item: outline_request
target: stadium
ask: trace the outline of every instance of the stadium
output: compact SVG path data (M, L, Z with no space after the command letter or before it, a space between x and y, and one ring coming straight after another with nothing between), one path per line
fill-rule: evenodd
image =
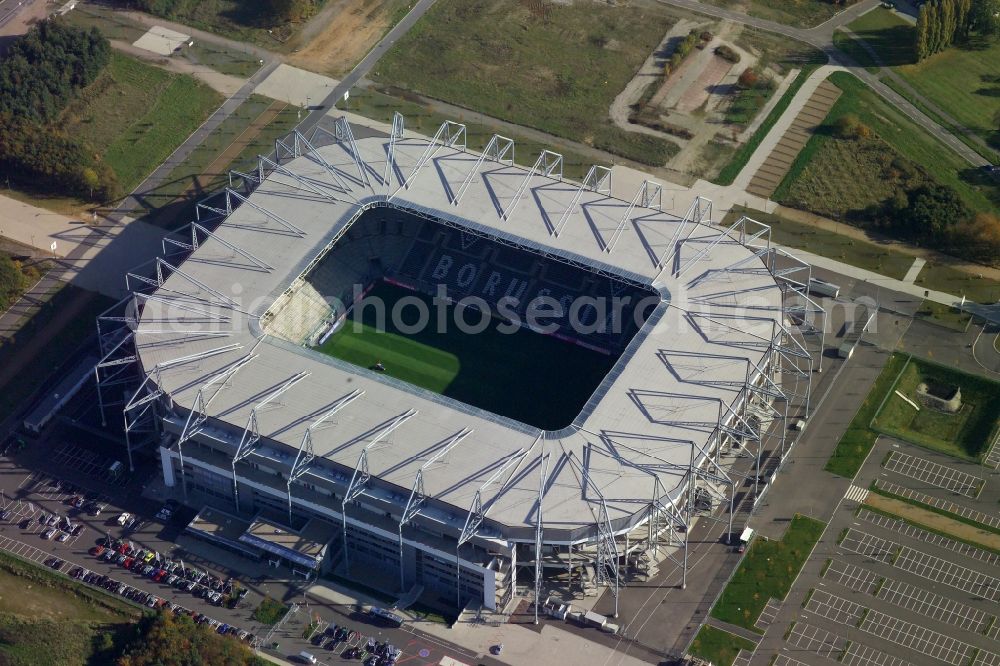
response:
M99 320L103 359L97 370L104 408L121 404L129 454L147 446L158 452L164 484L195 505L202 503L302 534L326 546L313 565L271 547L269 556L308 578L324 572L365 577L366 585L441 607L504 609L518 591L577 585L589 593L618 589L666 557L687 569L687 527L700 518L733 522L739 483L755 469L750 505L760 494L761 455L784 459L790 421L807 415L810 379L817 358L809 322L817 310L806 294L810 268L770 245L768 228L745 218L726 228L712 222L711 202L697 198L683 219L661 210L662 187L648 180L624 199L612 190L611 169L594 166L581 183L562 178L562 156L544 150L530 169L513 163L514 143L496 134L480 153L466 147L464 126L446 121L432 139L406 132L398 113L389 132L358 136L346 119L280 140L252 173L231 173L229 188L198 206L199 220L164 244L164 257L127 278L132 295Z

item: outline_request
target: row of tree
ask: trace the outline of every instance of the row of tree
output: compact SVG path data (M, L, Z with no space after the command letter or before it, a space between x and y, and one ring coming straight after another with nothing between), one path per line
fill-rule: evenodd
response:
M241 0L239 10L230 16L236 22L250 25L265 26L281 23L299 21L313 14L322 0ZM140 10L152 14L169 18L187 17L191 15L199 3L195 0L111 0L116 5Z
M929 0L920 7L915 33L915 55L918 61L922 60L949 47L954 43L966 41L974 33L984 37L992 37L1000 33L1000 0Z
M40 22L11 46L6 57L0 61L0 169L15 183L28 189L103 201L120 197L121 188L113 171L99 159L94 150L58 127L57 119L71 99L84 87L93 82L110 60L110 43L96 28L89 31L69 26L57 19Z

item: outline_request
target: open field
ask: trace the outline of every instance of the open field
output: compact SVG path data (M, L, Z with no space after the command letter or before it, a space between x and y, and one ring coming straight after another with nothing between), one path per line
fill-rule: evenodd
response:
M690 648L691 653L709 661L716 666L731 666L741 649L753 651L756 645L746 639L708 625L703 625L695 637Z
M742 561L711 611L712 617L761 633L754 625L770 598L784 599L798 574L825 529L825 523L796 513L780 542L757 536L745 554Z
M958 44L915 64L915 55L907 45L912 43L913 27L891 12L881 8L871 12L851 23L850 27L871 45L885 64L892 67L918 93L947 113L961 125L950 129L960 137L964 129L968 130L983 139L996 150L1000 150L1000 132L996 120L1000 105L1000 42L986 42L974 37L968 44ZM977 150L984 150L980 145L969 143Z
M813 135L794 163L775 193L775 199L786 198L792 203L797 180L801 178L834 132L837 120L849 114L855 115L906 162L900 162L897 169L890 160L889 167L903 172L908 162L917 166L932 179L955 189L969 207L977 211L987 211L995 209L990 197L996 195L1000 185L985 186L973 169L955 153L921 130L899 111L887 103L856 78L846 72L835 72L829 79L844 92L833 106L817 133ZM814 203L826 211L834 211L839 208L845 213L850 209L833 196L834 192L853 190L860 201L876 199L884 184L879 176L859 178L859 174L867 174L864 162L857 160L837 165L837 172L829 178L828 197L812 199Z
M868 427L907 361L907 357L899 354L892 354L885 366L843 435L825 467L826 471L848 478L854 478L874 444L878 434Z
M1000 417L1000 385L989 380L915 358L911 358L900 374L895 389L916 403L916 387L922 382L960 387L962 396L962 409L956 414L947 414L924 406L918 411L894 393L890 393L872 421L872 429L918 445L960 458L976 461L980 458Z
M516 163L530 168L542 149L553 150L563 155L563 173L566 178L582 180L594 161L564 146L532 140L493 123L483 122L481 114L470 113L455 117L439 113L416 101L416 95L392 88L384 88L385 92L371 88L357 88L352 91L348 102L339 101L337 107L383 123L391 123L394 111L404 115L407 129L432 137L443 121L450 120L466 124L467 145L474 150L482 150L493 134L498 133L515 141L514 159Z
M139 610L118 600L5 554L0 554L0 662L12 666L35 666L42 664L77 666L112 662L117 651L115 646L121 635L140 615Z
M117 175L125 191L130 191L198 127L222 101L222 96L189 76L173 74L113 51L107 69L71 103L63 113L62 123L69 132L79 136L101 154Z
M414 333L403 333L396 326L395 317L384 316L384 328L378 325L377 302L384 303L384 313L393 312L401 300L419 298L432 313L437 311L430 297L381 282L354 309L349 320L319 349L324 353L368 369L382 361L387 375L483 409L546 429L559 429L569 424L613 365L616 357L602 354L522 328L512 333L500 332L496 319L481 333L464 333L455 324L455 307L446 307L449 325L441 332L434 326L424 326ZM524 387L531 385L533 394L547 397L544 401L524 399ZM466 312L464 317L471 327L481 319L478 313ZM409 308L401 311L404 318L413 311ZM355 326L361 308L361 327Z
M731 224L744 215L771 227L771 241L779 244L804 250L901 280L913 263L913 257L906 253L871 242L861 241L804 223L764 212L736 206L724 217L723 224Z
M830 19L841 9L833 3L822 0L707 0L708 4L714 5L737 11L745 12L751 16L765 19L798 27L807 28L818 25Z
M13 410L32 394L68 359L73 351L95 331L94 318L113 304L112 299L67 284L28 321L23 325L14 337L0 339L0 421L7 417ZM33 352L29 351L45 335L53 336ZM17 368L16 381L10 381L7 372Z
M608 107L675 21L666 9L582 3L567 5L537 2L467 0L463 2L437 3L379 63L373 78L476 111L601 148L648 165L662 166L679 149L675 143L662 138L625 131L611 124Z
M301 36L302 40L309 39L307 43L286 59L289 64L337 77L341 77L350 71L368 52L409 10L414 4L413 0L348 0L342 3L336 17L324 26L320 32L313 37Z
M839 30L833 33L833 43L840 50L851 57L852 59L871 73L875 74L879 71L880 67L875 59L863 45L860 39L851 36L843 31Z

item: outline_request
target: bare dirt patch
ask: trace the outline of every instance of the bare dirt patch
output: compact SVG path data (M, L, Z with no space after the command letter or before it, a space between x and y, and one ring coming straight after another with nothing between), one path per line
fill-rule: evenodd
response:
M392 23L398 16L398 12L406 3L402 0L344 0L339 10L316 36L296 53L287 58L287 62L306 69L339 77L350 71L391 27Z
M917 507L905 502L873 493L870 493L865 501L865 504L900 517L910 522L927 527L942 533L951 535L965 541L979 544L994 550L1000 551L1000 535L980 529L968 524L954 520L940 514Z

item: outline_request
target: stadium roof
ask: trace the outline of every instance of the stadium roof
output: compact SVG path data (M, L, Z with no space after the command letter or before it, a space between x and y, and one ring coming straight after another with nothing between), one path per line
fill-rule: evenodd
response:
M541 455L549 455L544 507L546 528L589 526L598 521L602 496L612 522L644 511L654 491L654 476L666 493L680 493L694 445L704 447L741 394L751 364L758 365L771 353L781 322L781 291L762 259L765 239L744 244L736 231L684 219L640 204L653 202L656 190L612 196L551 175L488 159L458 146L409 135L394 141L384 136L337 141L283 160L247 198L231 194L232 213L212 234L200 233L198 247L183 264L161 263L162 286L146 298L135 338L143 369L186 415L201 388L211 382L210 421L229 423L234 450L253 415L262 440L255 453L291 465L308 426L355 390L365 394L338 412L335 421L311 433L315 454L344 466L348 480L362 452L386 427L399 423L387 440L368 449L370 474L392 485L365 492L385 492L405 504L417 471L467 429L472 431L424 471L425 494L451 506L459 529L478 489L491 520L514 528L534 525ZM262 334L259 319L364 206L384 202L434 216L653 285L667 295L571 428L548 434ZM525 400L545 400L526 386Z

